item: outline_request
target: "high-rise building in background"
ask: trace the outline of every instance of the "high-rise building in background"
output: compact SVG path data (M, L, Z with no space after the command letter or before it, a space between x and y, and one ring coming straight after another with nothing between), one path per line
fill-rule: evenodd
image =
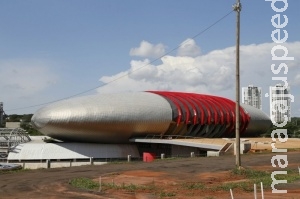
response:
M273 122L280 123L286 121L291 121L291 99L289 93L290 95L290 87L286 87L280 84L276 84L275 86L271 86L270 89L269 93L270 97L270 117ZM285 120L285 115L288 118L286 119Z
M262 102L261 91L261 87L257 87L252 85L247 86L249 87L242 87L242 103L249 105L250 105L259 109L262 110Z

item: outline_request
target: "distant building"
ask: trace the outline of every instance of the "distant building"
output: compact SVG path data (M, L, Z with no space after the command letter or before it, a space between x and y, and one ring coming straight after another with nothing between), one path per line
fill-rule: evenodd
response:
M8 128L20 128L21 122L6 122L6 123L5 127Z
M271 86L270 89L269 93L270 97L270 117L273 122L280 123L286 121L284 120L291 121L291 100L289 95L290 93L290 88L288 87L286 87L280 84L275 85L277 86ZM285 120L285 115L288 118L286 119Z
M3 102L0 102L0 129L2 127L3 123L3 118L4 114L3 107Z
M261 91L261 87L257 87L252 85L247 86L249 87L242 87L242 103L255 107L261 110L262 110L262 106Z

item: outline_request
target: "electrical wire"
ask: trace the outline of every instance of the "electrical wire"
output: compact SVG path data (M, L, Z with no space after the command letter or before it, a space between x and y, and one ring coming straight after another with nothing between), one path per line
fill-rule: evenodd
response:
M32 108L49 104L63 100L67 99L84 94L97 89L105 86L109 84L119 80L151 64L157 61L176 50L187 43L189 41L184 41L186 42L183 42L179 45L162 55L139 68L136 69L128 72L128 73L118 77L108 82L102 84L102 85L94 87L76 94L63 98L47 102L30 106L17 108L6 110L6 112L24 109ZM209 26L198 33L192 37L190 38L194 39L198 37L220 22L228 16L233 12L235 12L232 10L217 20Z

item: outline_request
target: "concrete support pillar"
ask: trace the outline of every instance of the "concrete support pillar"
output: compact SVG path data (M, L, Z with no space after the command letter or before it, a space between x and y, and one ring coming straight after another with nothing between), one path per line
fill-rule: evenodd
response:
M46 168L49 169L51 168L51 160L46 160Z
M194 152L191 152L191 156L192 158L196 156L195 155Z

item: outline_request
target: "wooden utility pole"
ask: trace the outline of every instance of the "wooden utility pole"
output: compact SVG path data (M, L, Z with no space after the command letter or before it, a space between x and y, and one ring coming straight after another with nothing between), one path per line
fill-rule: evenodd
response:
M235 142L236 160L236 168L240 169L241 165L240 148L240 66L239 68L240 60L239 50L240 42L240 19L241 5L240 0L237 0L235 5L233 6L234 12L235 10L237 14L236 17L236 107L235 112L236 116L235 133Z

